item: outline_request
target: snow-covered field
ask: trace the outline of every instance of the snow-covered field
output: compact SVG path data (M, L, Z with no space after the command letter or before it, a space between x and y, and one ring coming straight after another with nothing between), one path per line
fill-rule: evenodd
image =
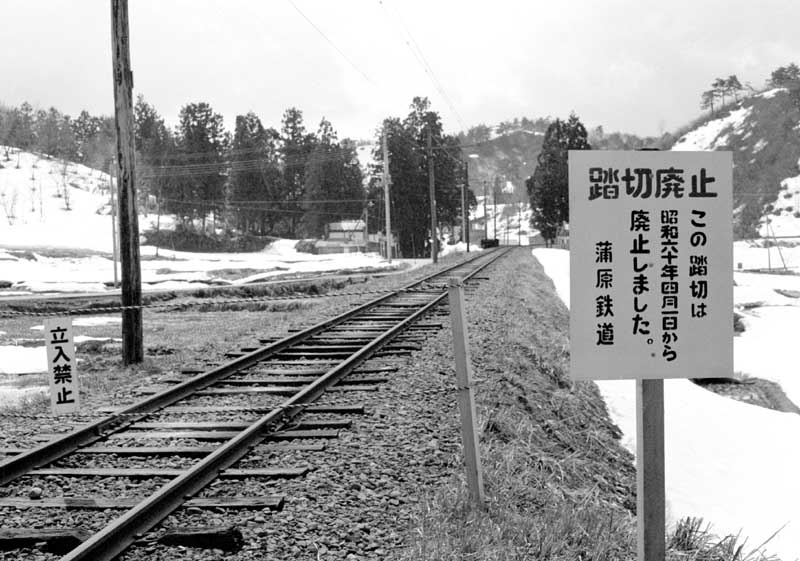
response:
M6 161L4 148L0 146L0 299L32 294L72 292L103 292L114 278L112 251L113 247L108 174L77 164L50 159L15 149L10 150L10 159ZM295 251L296 240L277 240L258 253L189 253L148 246L141 246L143 290L162 290L188 287L199 288L213 284L240 284L268 279L283 274L390 268L401 262L407 267L419 266L428 260L396 260L392 266L377 254L351 253L347 254L315 255ZM46 371L44 346L31 346L35 341L11 340L5 332L0 331L0 401L8 402L42 389L36 387L16 388L18 375ZM119 317L103 318L77 318L74 322L77 344L91 339L82 329L104 323L119 322ZM140 232L155 226L157 215L139 215ZM41 325L31 319L32 339L40 338ZM170 227L169 217L161 217L161 227ZM446 252L464 250L456 246L445 246Z
M701 517L713 524L712 531L720 535L740 533L749 538L746 549L755 548L783 527L765 548L786 561L800 559L800 445L800 415L778 412L719 396L686 380L665 380L665 433L667 514L670 524L686 516ZM746 303L746 330L734 343L734 368L747 375L772 380L779 384L794 402L800 404L800 383L796 371L796 327L800 321L800 300L779 295L772 288L800 287L800 277L736 273L735 306L740 309ZM623 446L636 453L635 381L621 380L597 382L613 420L623 432ZM557 249L534 249L533 253L553 281L559 296L569 307L569 252Z

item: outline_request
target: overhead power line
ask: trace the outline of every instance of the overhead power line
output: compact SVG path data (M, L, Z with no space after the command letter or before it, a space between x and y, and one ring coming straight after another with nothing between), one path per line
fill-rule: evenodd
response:
M357 72L368 82L373 85L375 85L373 81L362 71L355 65L352 61L323 31L300 10L293 0L287 0L297 12L339 53L339 55L343 58L350 64L353 69Z
M379 4L386 14L389 19L394 23L399 22L399 25L402 29L401 38L408 47L412 54L428 76L435 88L443 98L456 118L463 130L467 129L462 119L433 69L428 62L422 50L405 24L399 14L391 15L383 0L378 0ZM404 31L405 37L403 35Z

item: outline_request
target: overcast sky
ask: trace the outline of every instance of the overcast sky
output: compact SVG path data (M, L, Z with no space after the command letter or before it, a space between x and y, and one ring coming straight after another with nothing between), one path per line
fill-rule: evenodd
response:
M428 95L450 133L481 123L492 125L513 117L566 116L574 110L586 125L645 135L674 130L698 115L700 96L714 78L732 74L760 89L775 67L800 61L800 0L625 0L451 0L130 0L131 57L134 75L134 95L141 94L173 125L182 104L207 100L231 129L236 115L253 110L267 126L279 128L282 111L294 105L303 111L307 128L314 131L323 115L331 121L341 137L371 138L383 117L406 115L412 97ZM93 113L112 114L110 11L108 0L0 0L0 102L15 106L26 100L36 107L54 107L74 116L83 108Z

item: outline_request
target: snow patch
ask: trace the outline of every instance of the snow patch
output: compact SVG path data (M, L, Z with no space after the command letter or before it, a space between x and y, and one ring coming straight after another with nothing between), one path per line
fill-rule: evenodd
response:
M752 149L752 153L755 154L762 150L768 143L765 139L761 139L756 142Z
M783 87L778 87L755 95L754 97L760 97L765 99L769 99L775 97L779 93L789 91Z
M797 507L800 485L796 470L800 457L800 448L787 444L795 441L800 427L800 415L778 412L732 400L709 392L686 380L665 380L665 411L666 489L668 520L671 524L686 516L703 517L718 535L741 533L752 547L765 541L782 526L787 525L766 547L767 551L778 555L783 559L795 559L800 548L800 513ZM799 391L789 368L797 359L786 355L797 346L790 336L800 318L800 308L790 307L763 314L764 308L759 308L759 316L749 321L754 330L749 338L736 337L735 342L735 366L737 370L748 369L757 377L780 379L781 386L792 392ZM597 382L612 419L623 432L622 445L636 453L635 382L631 380ZM533 253L555 284L558 295L569 305L569 251L553 249L534 249ZM766 286L766 279L757 279L756 285ZM783 330L785 336L777 336L777 330Z
M732 111L725 117L709 121L704 125L688 133L684 136L673 146L672 150L679 151L702 151L713 150L715 147L724 145L727 140L727 135L721 138L719 138L724 131L731 129L731 134L737 134L741 132L741 128L745 120L752 111L752 107L747 107Z
M782 181L780 190L772 204L774 214L769 214L761 218L759 229L759 235L763 237L773 236L800 236L800 220L793 214L800 211L800 175L793 177L787 178Z

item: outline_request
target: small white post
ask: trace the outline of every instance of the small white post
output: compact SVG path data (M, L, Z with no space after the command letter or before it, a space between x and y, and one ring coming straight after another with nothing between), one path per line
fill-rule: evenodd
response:
M472 376L467 331L464 310L464 292L462 280L456 278L450 278L448 282L449 302L453 336L457 379L458 403L460 414L468 484L470 496L477 506L484 507L485 500L480 459L474 397L472 389Z

